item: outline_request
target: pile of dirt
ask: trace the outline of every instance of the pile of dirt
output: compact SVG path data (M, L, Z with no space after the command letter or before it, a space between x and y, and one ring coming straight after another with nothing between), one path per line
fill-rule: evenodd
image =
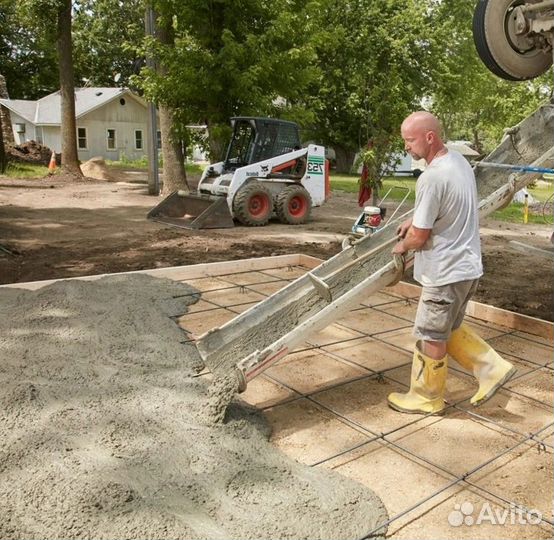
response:
M2 355L0 402L0 538L158 538L163 539L242 538L309 538L332 539L361 537L387 518L385 510L377 496L362 486L331 471L307 467L285 457L268 443L269 429L260 414L233 402L223 423L208 424L203 413L209 400L208 383L195 375L201 364L198 353L171 317L181 314L199 297L193 289L180 283L139 275L106 277L95 281L60 281L36 291L0 289L0 348Z
M28 163L45 165L49 164L52 154L52 150L49 148L35 141L28 141L20 145L16 145L8 148L8 160L12 162ZM59 166L59 156L56 156L57 161Z
M113 181L115 180L111 174L103 158L101 157L94 157L89 160L81 164L81 169L85 177L96 179L98 180Z

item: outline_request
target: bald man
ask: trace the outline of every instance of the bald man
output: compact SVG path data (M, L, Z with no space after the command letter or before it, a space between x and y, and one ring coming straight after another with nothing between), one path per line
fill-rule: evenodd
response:
M401 134L407 151L416 159L425 159L428 165L417 181L413 218L401 224L398 229L399 240L392 252L399 255L415 250L414 277L423 286L415 321L414 334L418 339L414 352L410 390L407 394L393 393L388 396L388 404L398 411L412 413L439 413L444 407L444 398L448 354L476 377L480 388L470 400L473 405L479 405L491 397L515 372L513 366L501 357L466 325L462 324L467 304L477 288L479 279L483 273L479 232L477 189L472 167L460 153L447 149L442 139L440 121L429 112L421 111L410 114L402 123Z

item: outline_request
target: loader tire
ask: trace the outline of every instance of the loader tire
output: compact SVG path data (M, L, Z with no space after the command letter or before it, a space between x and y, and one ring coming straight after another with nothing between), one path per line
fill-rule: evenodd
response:
M306 189L300 185L289 185L279 192L276 198L276 212L277 216L281 222L294 225L306 223L309 219L311 212L312 204L312 200L310 195Z
M247 226L262 226L267 224L273 212L273 201L271 193L268 188L258 181L252 181L240 188L235 197L233 203L233 209L234 215L239 222Z

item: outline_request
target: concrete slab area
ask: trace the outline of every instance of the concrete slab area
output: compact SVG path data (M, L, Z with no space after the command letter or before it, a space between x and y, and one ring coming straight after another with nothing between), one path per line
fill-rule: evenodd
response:
M477 388L473 377L452 361L447 384L447 408L442 416L403 415L388 408L385 397L392 391L404 391L409 382L412 349L415 341L410 331L417 304L418 289L402 283L373 295L339 321L307 340L302 349L284 358L250 383L241 398L247 403L264 411L273 428L272 442L286 454L305 464L333 469L372 488L383 500L390 514L389 537L398 539L517 538L551 538L554 531L552 524L554 429L552 410L554 383L552 324L526 318L518 328L518 315L499 310L498 319L494 307L471 304L466 322L519 369L516 377L490 401L476 409L468 401ZM261 269L252 261L207 265L192 270L173 268L166 276L189 283L201 291L201 299L190 312L176 320L194 338L225 322L318 264L316 259L289 256L264 259ZM520 505L536 513L525 514ZM161 268L155 275L165 276Z
M417 292L413 288L408 295L386 290L373 295L339 321L308 339L300 351L290 354L253 381L241 398L251 405L263 409L273 428L272 442L284 452L303 463L332 468L371 487L383 498L392 520L388 528L391 538L547 538L552 536L552 470L554 428L547 429L528 441L527 436L553 424L551 405L554 389L554 371L545 366L552 358L552 340L544 335L544 328L536 335L501 324L494 320L468 317L467 321L476 332L504 353L518 368L517 378L481 408L473 408L468 401L477 388L473 377L453 361L450 368L446 399L451 406L442 417L405 416L386 407L386 396L392 391L404 391L408 385L414 339L410 331L417 306ZM224 282L248 286L248 294L270 295L306 271L305 266L286 267L225 275ZM522 524L511 517L511 503L539 510L545 521ZM236 290L211 291L202 296L219 305L234 305L243 293ZM468 504L473 504L473 513L460 525L456 521L461 506L468 511ZM494 518L508 512L503 524L486 521L489 508ZM499 322L511 321L514 317L503 314ZM195 318L193 313L183 319L182 324L187 328L187 318ZM234 311L247 309L247 305L231 307ZM464 482L460 477L476 470ZM527 320L522 328L530 329Z

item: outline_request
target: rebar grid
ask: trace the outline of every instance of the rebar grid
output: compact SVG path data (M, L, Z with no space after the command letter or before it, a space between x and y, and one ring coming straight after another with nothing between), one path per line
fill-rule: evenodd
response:
M467 485L503 503L528 511L524 506L499 495L469 480L468 477L483 469L523 445L554 449L554 445L549 444L538 438L545 431L554 425L554 421L533 433L523 433L516 429L466 409L461 405L469 400L469 396L454 403L447 402L445 410L457 410L485 424L490 424L510 433L512 437L521 438L518 442L470 470L459 475L423 456L419 455L400 444L388 438L393 434L434 415L422 415L386 432L377 433L319 401L314 396L319 393L364 379L387 379L404 387L409 386L391 376L388 372L411 365L411 360L379 371L375 371L361 364L326 349L332 345L370 339L380 342L409 355L409 351L380 337L385 334L412 327L413 321L399 315L383 310L382 306L389 306L400 302L411 303L402 297L388 302L362 306L351 311L372 310L395 317L409 325L371 334L351 328L342 323L337 325L361 335L343 340L317 345L307 342L309 346L296 351L292 354L315 350L338 361L365 370L367 374L340 382L312 392L302 393L267 372L262 375L297 396L287 399L272 407L304 399L311 402L321 409L331 414L341 422L366 437L364 441L311 464L314 468L375 442L383 446L391 446L421 462L454 478L447 485L418 501L413 505L377 526L360 540L367 540L386 527L457 484ZM551 362L541 364L511 353L503 352L511 357L535 367L526 372L513 377L510 382L543 370L553 372ZM268 283L291 282L283 277L266 282L260 282L247 285L239 285L227 279L231 286L214 290L227 290L238 287L244 290L249 290L265 296L270 296L249 287ZM515 337L547 348L545 344L523 335L516 335L514 330L506 331L498 330L499 334L494 339L507 336ZM212 300L205 300L217 309L225 309L233 313L238 313L232 308L257 302L248 302L223 306ZM550 409L551 405L511 389L503 388L502 390L535 402ZM540 515L541 522L553 526L554 522ZM455 371L467 377L472 377L458 368L450 367ZM475 321L476 325L486 327L481 323ZM195 312L208 311L212 308Z
M426 502L456 484L463 482L503 502L508 503L525 511L529 510L524 505L506 499L472 482L466 482L467 477L486 467L522 445L531 441L535 442L539 434L554 426L554 421L537 431L523 436L524 438L515 444L461 475L457 475L453 472L427 458L412 451L400 444L387 438L392 434L418 422L425 418L436 416L432 414L421 415L418 419L414 420L386 432L376 433L367 427L312 397L315 394L328 391L329 387L310 394L302 394L276 377L266 374L265 376L290 391L302 395L300 396L335 416L339 421L363 435L368 437L367 440L310 465L314 467L335 459L369 444L375 442L384 446L392 446L417 460L443 472L454 478L451 483L421 500L412 506L389 519L370 531L362 540L368 539L377 532L403 516L421 506ZM442 412L452 408L457 408L461 411L470 414L466 410L456 407L461 403L468 401L469 397L452 404L448 404ZM545 523L554 526L554 522L541 515L540 520ZM485 419L489 423L496 424L495 420ZM539 441L540 446L545 446L545 442ZM408 387L403 383L395 381L403 386Z

